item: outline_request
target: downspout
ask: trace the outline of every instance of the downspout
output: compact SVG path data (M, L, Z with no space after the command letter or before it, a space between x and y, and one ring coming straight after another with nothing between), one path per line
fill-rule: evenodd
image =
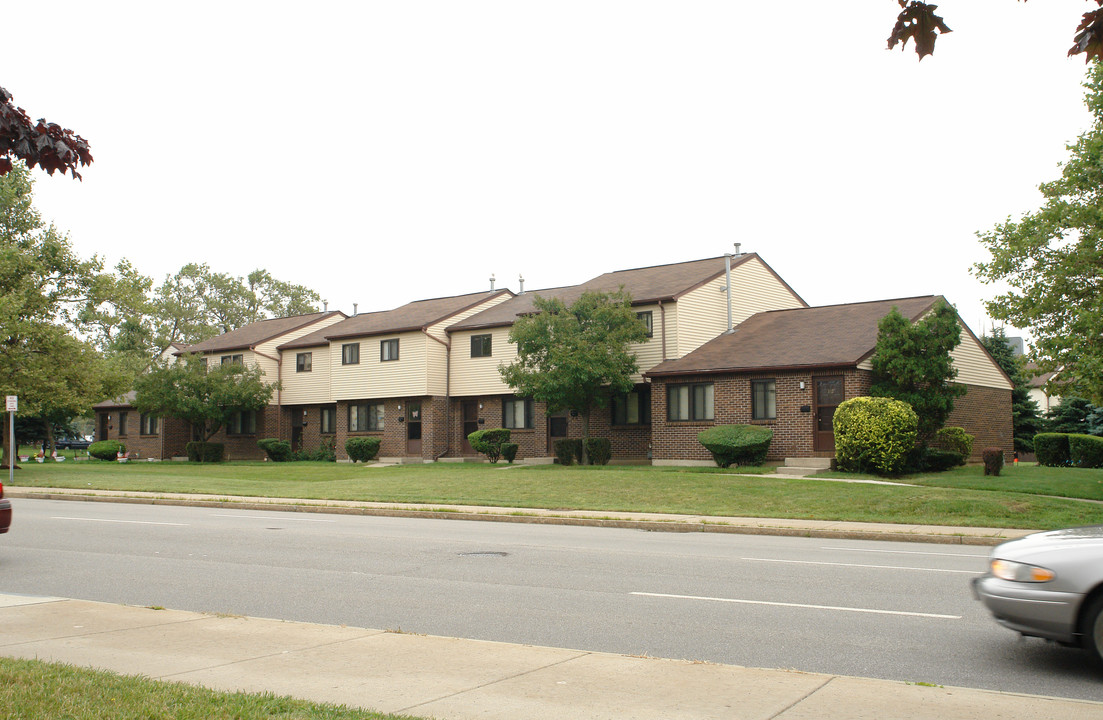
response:
M282 355L279 357L274 357L258 351L254 345L249 348L254 354L275 361L277 366L277 437L283 438L282 427Z
M450 354L451 346L450 341L446 342L430 334L425 326L420 329L426 336L436 341L444 346L446 351L446 390L445 394L446 404L446 424L445 449L440 453L434 456L434 463L449 452L451 441L451 412L450 389Z

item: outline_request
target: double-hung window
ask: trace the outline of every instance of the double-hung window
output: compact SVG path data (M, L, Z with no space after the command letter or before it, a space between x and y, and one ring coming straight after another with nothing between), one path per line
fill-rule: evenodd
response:
M256 433L256 411L249 410L236 412L231 417L227 430L227 435L247 435Z
M752 420L765 420L776 419L776 380L757 380L751 382L752 406Z
M320 434L332 434L336 433L336 406L327 406L321 408L320 423Z
M474 335L471 338L471 357L492 357L492 335L488 334Z
M360 348L360 343L347 343L342 345L342 365L350 365L359 364Z
M127 427L128 413L126 412L119 412L119 423L118 436L126 436L128 433Z
M239 365L243 364L243 354L234 354L232 355L225 355L221 356L220 360L220 364L235 364Z
M296 353L296 372L312 372L312 352Z
M380 344L380 362L391 361L395 361L399 359L399 339L382 340Z
M612 396L611 415L613 425L645 425L650 423L650 391L648 386L644 385L628 393Z
M669 421L697 421L714 419L714 385L710 383L695 383L674 385L668 386L668 411L667 416Z
M155 415L142 413L140 416L140 435L157 435L159 426L158 419Z
M348 432L372 432L384 430L384 406L381 402L377 404L353 404L349 406L348 427Z
M516 398L503 399L503 427L513 429L531 429L535 427L534 416L534 405L532 399Z
M653 336L653 311L644 311L636 313L637 318L644 324L649 338Z

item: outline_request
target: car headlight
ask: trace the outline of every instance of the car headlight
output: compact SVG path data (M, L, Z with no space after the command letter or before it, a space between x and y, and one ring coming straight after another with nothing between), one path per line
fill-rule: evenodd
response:
M1056 578L1056 573L1046 568L1002 559L993 559L990 564L991 574L1001 579L1019 582L1047 582Z

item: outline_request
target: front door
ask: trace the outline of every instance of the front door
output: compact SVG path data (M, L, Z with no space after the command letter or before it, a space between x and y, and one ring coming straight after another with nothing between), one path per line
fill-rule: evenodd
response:
M465 455L476 455L476 452L467 439L469 435L479 429L478 421L479 405L478 401L464 401L461 409L462 417L462 429L461 452Z
M547 454L550 456L555 454L554 444L557 440L566 439L568 432L568 418L566 412L561 412L548 416L547 421L548 434L547 443Z
M416 400L407 402L406 417L407 445L407 456L420 456L422 451L422 427L421 402Z
M814 420L815 424L813 450L819 452L833 452L835 448L833 428L833 416L837 406L844 401L844 380L842 376L836 377L819 377L813 378L815 407Z

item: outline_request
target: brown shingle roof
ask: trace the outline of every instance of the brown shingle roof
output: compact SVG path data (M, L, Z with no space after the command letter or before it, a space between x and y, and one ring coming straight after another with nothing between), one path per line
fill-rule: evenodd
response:
M247 349L285 334L308 326L322 319L336 315L344 315L339 311L329 311L295 316L262 320L195 344L188 346L186 351L190 353L204 353L243 349Z
M665 361L647 372L648 376L812 367L856 365L872 353L878 339L878 321L895 307L913 322L927 312L942 297L924 296L912 298L764 312L753 315L735 328L734 333L721 335L680 359Z
M510 290L501 290L494 292L481 292L412 302L393 310L359 314L311 334L279 346L281 350L322 345L326 344L331 340L403 332L420 329L439 322L492 298L505 294L512 295Z
M725 257L720 257L617 271L603 274L579 285L531 291L473 316L460 323L449 327L449 331L511 325L517 317L533 311L533 296L557 298L570 305L586 291L614 292L623 287L630 295L635 305L674 300L710 281L722 277L725 271ZM732 268L736 267L752 258L756 258L772 271L755 253L732 257ZM786 284L793 296L803 304L803 300Z

